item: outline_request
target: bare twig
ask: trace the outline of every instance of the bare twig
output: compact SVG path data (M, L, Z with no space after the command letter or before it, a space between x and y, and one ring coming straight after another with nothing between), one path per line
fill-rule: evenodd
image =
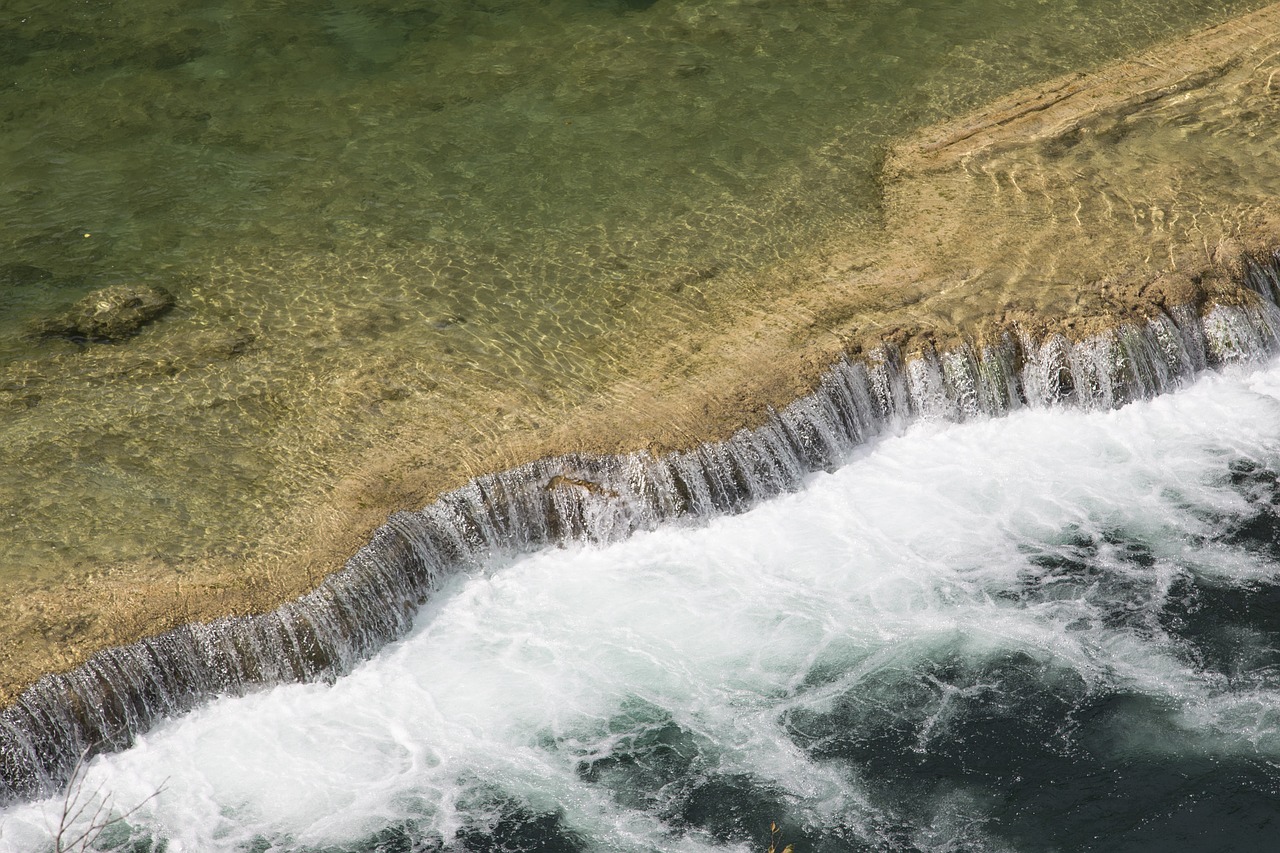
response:
M86 794L85 787L88 749L84 749L76 760L65 790L56 829L50 829L54 844L54 853L87 853L107 829L126 820L164 790L167 779L158 786L156 790L131 808L113 815L110 796L102 796L101 784Z
M767 853L794 853L793 845L789 844L780 849L778 847L781 831L775 822L770 824L770 845Z

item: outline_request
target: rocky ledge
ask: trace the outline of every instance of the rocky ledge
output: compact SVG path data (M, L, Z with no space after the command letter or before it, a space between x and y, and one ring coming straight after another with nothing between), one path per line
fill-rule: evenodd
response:
M85 296L65 311L38 322L32 331L41 337L58 337L87 342L121 342L136 335L146 326L160 318L174 307L175 299L167 290L144 284L121 284L98 289Z
M557 412L553 425L500 438L462 457L449 430L427 420L375 451L304 520L307 543L287 558L181 583L164 566L131 568L80 589L35 590L0 606L4 675L5 784L18 796L56 783L66 750L80 743L122 744L159 714L179 712L212 691L250 689L257 683L337 674L401 631L440 573L462 565L493 542L531 546L572 536L621 533L672 515L736 510L794 483L799 470L830 464L850 441L864 440L893 418L988 416L1026 404L1109 406L1172 388L1201 368L1269 353L1275 347L1280 180L1273 130L1280 122L1280 11L1278 4L1089 75L1048 82L903 141L885 160L883 222L837 234L811 252L763 272L759 298L724 323L673 332L627 359L628 374L608 393ZM444 529L435 517L446 510L461 527ZM655 476L671 489L642 487Z

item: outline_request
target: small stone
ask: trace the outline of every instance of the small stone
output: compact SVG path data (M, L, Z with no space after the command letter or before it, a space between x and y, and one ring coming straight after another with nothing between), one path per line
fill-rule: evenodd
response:
M117 342L131 337L171 309L175 300L166 290L148 285L115 285L92 292L63 313L40 322L35 329L38 334L47 337L61 337L99 342Z
M431 322L432 329L442 330L467 323L467 318L461 315L453 314L446 314L441 315Z

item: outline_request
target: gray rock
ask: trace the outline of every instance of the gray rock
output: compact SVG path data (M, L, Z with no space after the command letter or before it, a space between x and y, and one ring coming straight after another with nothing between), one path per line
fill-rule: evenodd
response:
M47 337L63 337L100 342L112 342L124 340L138 333L143 327L159 318L174 306L174 297L165 290L147 285L130 284L110 286L90 293L65 312L40 322L35 329L38 334Z

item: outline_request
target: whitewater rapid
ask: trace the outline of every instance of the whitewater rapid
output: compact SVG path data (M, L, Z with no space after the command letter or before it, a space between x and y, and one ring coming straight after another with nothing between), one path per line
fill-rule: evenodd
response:
M1280 614L1266 606L1279 600L1280 365L1204 375L1187 389L1112 411L1030 410L963 424L921 423L861 447L838 471L809 475L804 488L736 516L667 525L613 545L556 548L451 578L419 613L411 633L335 682L289 685L212 702L139 736L132 749L92 760L85 784L119 809L147 801L102 837L103 849L186 851L599 850L764 850L771 821L800 849L1136 849L1234 838L1234 850L1262 842L1280 777ZM61 802L53 798L0 811L0 852L44 849Z

